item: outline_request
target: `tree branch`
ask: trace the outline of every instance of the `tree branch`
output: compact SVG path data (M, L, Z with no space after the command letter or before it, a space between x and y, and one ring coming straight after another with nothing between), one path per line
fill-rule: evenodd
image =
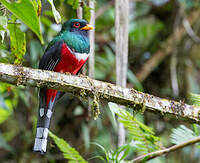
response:
M123 87L100 81L90 79L90 78L82 76L75 76L69 75L48 71L24 67L13 65L8 64L0 63L0 80L5 82L17 85L21 85L35 87L46 87L66 92L69 92L82 97L86 99L95 95L99 97L108 101L134 108L138 104L145 106L147 110L158 112L162 114L170 114L182 119L188 120L193 123L195 122L200 124L200 107L188 105L181 101L177 102L172 100L163 99L152 95L140 92L133 89L127 88L123 88Z
M198 142L200 142L200 136L199 136L197 137L196 137L188 141L186 141L183 143L176 145L173 146L162 150L157 151L143 155L136 158L131 161L135 162L142 162L147 161L149 160L160 156L174 151L190 145L194 144Z

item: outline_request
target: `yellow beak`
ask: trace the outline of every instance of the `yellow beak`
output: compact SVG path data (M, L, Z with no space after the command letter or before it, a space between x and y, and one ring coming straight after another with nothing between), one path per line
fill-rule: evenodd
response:
M94 29L93 26L92 26L88 24L87 25L81 28L81 30L90 30Z

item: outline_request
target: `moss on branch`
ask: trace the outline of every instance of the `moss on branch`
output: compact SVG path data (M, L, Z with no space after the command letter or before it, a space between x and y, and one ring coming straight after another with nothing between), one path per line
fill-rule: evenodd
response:
M99 98L125 106L134 108L138 104L145 107L146 109L163 114L169 114L173 115L178 118L191 121L191 122L200 123L200 107L188 105L181 101L179 102L165 99L161 98L145 93L140 92L133 89L126 88L108 83L91 79L87 77L83 76L75 76L64 74L48 71L24 67L13 65L8 64L0 63L0 81L10 83L16 85L21 85L35 87L45 87L71 93L75 95L94 98L97 94Z

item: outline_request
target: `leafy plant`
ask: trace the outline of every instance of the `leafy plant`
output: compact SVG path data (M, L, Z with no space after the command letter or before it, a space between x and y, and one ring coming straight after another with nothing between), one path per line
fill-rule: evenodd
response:
M87 161L82 158L82 157L74 148L70 147L70 145L63 139L59 138L51 132L49 132L49 135L54 141L63 154L65 156L63 157L69 160L69 163L78 163L76 162L83 163L87 163Z
M127 128L129 132L130 142L132 142L134 147L137 152L146 154L146 153L154 151L160 149L161 145L160 140L160 138L155 136L155 134L152 128L149 127L140 122L135 118L129 112L124 109L121 109L117 104L113 103L109 103L109 107L112 113L114 118L115 118L115 114L116 115L120 117L119 121Z
M199 126L195 124L193 124L193 130L190 129L183 125L181 125L177 128L173 128L172 130L172 134L170 136L171 140L170 138L171 143L176 144L180 144L193 138L195 138L195 137L200 135L199 130ZM192 105L200 106L200 95L198 94L190 93L189 98L190 103L194 104Z
M171 143L176 144L180 144L193 138L195 138L195 137L200 135L199 130L199 126L195 124L193 124L193 130L190 129L183 125L181 125L177 128L173 128L172 130L172 134L170 136L171 140L170 138ZM198 94L190 93L189 98L190 103L194 104L192 105L200 106L200 95Z
M11 12L18 18L26 24L38 37L43 44L43 39L40 28L39 18L37 14L37 12L34 6L32 1L30 0L22 0L15 2L9 2L6 0L0 0L1 3Z
M194 132L190 129L184 126L185 125L181 125L177 128L172 129L172 133L170 137L171 137L170 141L174 144L180 144L193 138L196 136Z
M91 143L97 146L104 152L105 156L105 158L101 156L95 156L91 158L90 157L90 161L92 159L99 159L105 162L110 163L119 163L125 159L129 153L132 147L132 145L130 144L126 144L120 147L113 151L113 150L108 151L101 145L97 143Z
M9 23L8 28L10 32L10 37L11 49L12 53L15 57L15 64L20 64L22 62L24 54L25 54L26 50L26 44L25 33L21 31L18 25L14 23L15 24L10 24Z
M194 104L192 105L200 106L200 95L199 94L191 93L189 95L189 99L190 103Z

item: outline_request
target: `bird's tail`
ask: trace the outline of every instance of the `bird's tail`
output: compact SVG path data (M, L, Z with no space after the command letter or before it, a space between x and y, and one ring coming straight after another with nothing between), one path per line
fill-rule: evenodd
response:
M44 108L40 107L38 113L39 111L37 126L36 132L36 136L34 146L34 151L39 152L42 154L46 152L47 143L47 139L49 130L50 122L53 111L52 108Z
M47 139L49 131L51 116L52 118L53 109L56 102L61 96L62 95L61 92L57 92L56 90L52 90L53 93L55 91L56 96L53 100L52 97L50 101L49 100L47 107L46 104L46 99L47 101L46 94L46 89L42 88L44 89L40 89L39 97L40 99L38 114L38 118L37 125L35 141L33 150L36 152L41 152L39 153L43 154L46 152L47 144Z

